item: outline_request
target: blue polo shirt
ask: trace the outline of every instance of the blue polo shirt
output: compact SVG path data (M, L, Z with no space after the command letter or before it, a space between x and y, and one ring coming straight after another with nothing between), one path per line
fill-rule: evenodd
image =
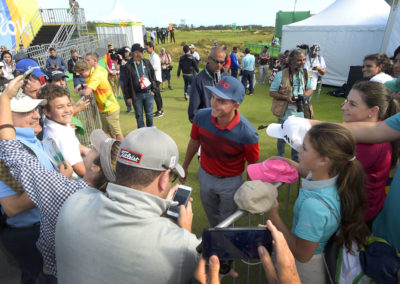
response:
M299 195L294 206L294 213L292 225L292 233L302 239L312 242L317 242L319 243L314 254L318 254L323 251L330 237L338 230L341 217L340 213L341 207L340 198L337 191L337 176L330 179L317 181L311 180L311 173L304 179L302 179L302 187L299 192Z
M255 63L255 59L254 55L250 54L248 54L244 56L242 60L242 69L248 71L254 71Z
M399 212L400 198L400 167L398 167L395 174L391 184L390 189L387 196L383 207L380 213L378 214L373 223L372 232L374 236L381 237L387 241L399 251L400 251L400 219L398 216ZM400 113L397 114L385 120L385 123L391 128L397 131L400 131Z
M201 152L200 163L203 170L212 175L223 177L230 177L240 175L244 170L245 162L252 163L256 162L259 157L259 149L258 145L259 135L248 120L237 112L234 118L227 126L223 127L219 126L215 118L211 114L211 108L208 108L199 110L194 119L191 132L191 139L200 140L201 148Z
M23 128L15 127L17 139L25 145L32 150L38 159L46 168L50 169L54 169L54 168L44 152L41 142L34 136L34 132L32 128ZM34 208L24 212L14 217L7 217L7 224L14 227L22 227L29 226L40 221L40 212L38 208ZM4 183L0 180L0 198L16 195L17 193Z

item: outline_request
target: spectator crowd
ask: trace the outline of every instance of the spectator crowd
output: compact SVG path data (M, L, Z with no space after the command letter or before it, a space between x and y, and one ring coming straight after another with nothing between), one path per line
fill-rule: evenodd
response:
M269 219L264 225L273 237L273 255L261 244L257 249L269 283L347 283L362 279L363 283L400 283L400 223L396 216L400 195L400 173L397 169L400 133L400 46L391 56L384 54L369 54L364 57L362 71L363 79L352 86L342 105L344 123L332 123L315 120L312 105L312 96L319 96L323 77L329 70L319 44L297 46L272 58L269 48L280 45L275 35L271 45L265 45L259 55L235 46L230 49L217 41L202 59L193 44L182 46L182 54L175 59L165 47L156 50L156 46L175 41L174 27L149 30L150 40L143 46L137 43L119 48L109 43L104 57L91 50L83 55L73 48L68 59L58 55L56 49L51 46L45 66L41 66L33 59L2 47L0 69L0 199L2 219L0 226L1 243L21 268L21 283L218 283L225 275L238 276L223 255L203 258L200 248L202 243L192 231L193 214L191 198L180 207L177 220L165 216L167 209L178 204L173 199L179 185L174 181L187 182L189 167L198 155L198 177L201 201L210 226L215 227L239 209L235 194L244 184L246 171L250 189L256 191L256 182L285 182L289 174L301 177L301 187L293 208L293 222L290 230L279 215L279 204L274 195L266 215ZM188 102L187 115L191 127L188 144L181 165L177 144L168 134L154 127L154 119L166 116L163 95L174 90L171 79L175 65L178 80L182 74L184 84L183 99ZM246 97L256 95L254 85L269 83L268 94L272 98L271 111L277 121L267 126L267 135L276 138L276 155L260 162L259 136L253 125L239 110ZM94 101L102 127L88 134L91 145L83 145L78 138L87 131L78 116L90 106ZM124 134L121 127L119 98L124 100L127 113L134 112L137 129ZM66 71L71 74L73 88L68 88ZM291 148L291 159L285 157L286 144ZM284 168L272 168L278 160Z

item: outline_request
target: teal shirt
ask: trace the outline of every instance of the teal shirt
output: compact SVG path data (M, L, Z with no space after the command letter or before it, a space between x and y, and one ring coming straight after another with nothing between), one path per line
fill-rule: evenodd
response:
M292 226L292 233L302 239L313 242L319 242L320 245L317 248L314 254L319 254L324 250L327 243L330 238L338 229L341 216L340 211L341 206L336 184L337 176L327 180L317 181L312 181L310 174L306 179L302 179L302 187L294 206L294 214Z
M400 167L398 167L395 174L391 184L390 189L387 196L383 207L381 211L374 220L372 230L373 235L384 239L387 241L399 251L400 251L400 219L398 216L399 212L400 198ZM391 128L397 131L400 131L400 113L397 114L385 120L386 124Z

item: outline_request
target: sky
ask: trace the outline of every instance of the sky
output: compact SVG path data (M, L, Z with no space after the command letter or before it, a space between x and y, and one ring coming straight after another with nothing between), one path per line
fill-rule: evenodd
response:
M256 25L271 26L275 26L275 20L276 12L281 11L301 11L309 11L313 14L317 14L336 0L232 0L228 1L200 0L183 1L179 0L153 0L149 1L127 0L118 0L123 7L132 15L140 18L145 26L153 27L156 26L162 27L172 23L179 25L184 18L186 25L200 26L217 25L230 25L234 23L237 25L247 25L251 24ZM77 0L81 8L85 8L86 21L95 21L108 14L112 9L114 4L114 0ZM37 0L39 7L44 9L55 8L65 8L69 7L69 0Z

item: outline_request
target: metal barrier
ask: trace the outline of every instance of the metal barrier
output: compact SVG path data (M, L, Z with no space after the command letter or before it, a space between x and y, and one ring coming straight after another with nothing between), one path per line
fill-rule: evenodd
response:
M100 116L95 99L94 98L92 94L91 96L91 100L89 105L86 110L82 111L77 115L76 116L82 123L83 128L85 129L85 133L84 135L76 134L77 137L81 144L87 147L91 145L90 139L90 135L93 130L97 129L101 129L102 127Z
M127 45L127 36L124 34L118 34L116 35L108 35L107 37L100 40L95 39L94 35L85 36L75 39L69 40L68 43L62 46L53 46L57 50L57 54L63 58L67 62L70 58L70 51L75 48L81 56L91 51L94 51L99 48L103 48L106 50L108 43L112 43L116 46L123 46ZM45 69L46 61L49 56L48 50L51 44L44 44L40 45L32 46L26 49L29 56L37 61L39 65Z

